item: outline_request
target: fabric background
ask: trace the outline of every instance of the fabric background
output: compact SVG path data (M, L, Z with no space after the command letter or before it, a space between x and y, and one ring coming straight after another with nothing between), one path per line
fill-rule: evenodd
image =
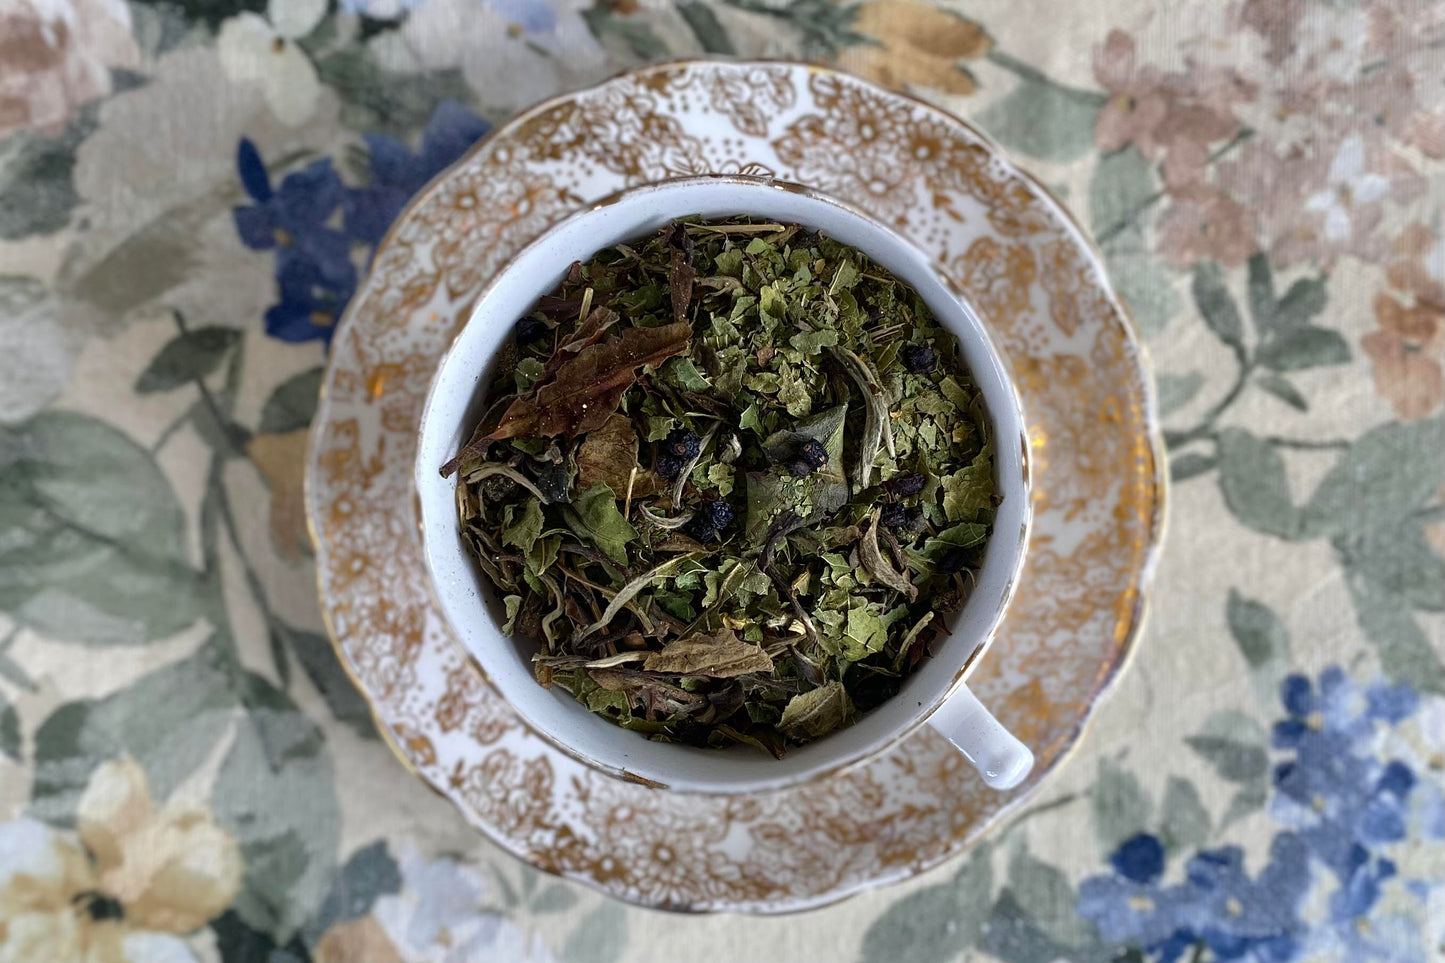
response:
M776 0L272 0L0 1L0 961L672 961L684 956L748 960L1445 960L1445 247L1445 4L1399 0L1275 0L1087 3ZM910 882L793 918L682 917L631 908L531 871L493 848L391 758L322 636L301 508L301 460L328 338L372 247L410 194L518 107L647 60L712 53L821 59L921 95L979 124L1052 188L1095 233L1155 361L1173 471L1169 531L1144 641L1071 760L973 853ZM222 662L229 689L195 692L197 658Z

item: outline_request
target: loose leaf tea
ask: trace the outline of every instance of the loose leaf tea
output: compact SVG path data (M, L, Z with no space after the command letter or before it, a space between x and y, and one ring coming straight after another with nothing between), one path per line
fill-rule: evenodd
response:
M998 504L986 414L952 336L938 325L917 294L857 251L802 227L739 220L679 221L635 245L620 245L570 269L564 282L519 323L470 440L441 471L457 474L460 527L484 572L503 595L506 631L538 640L534 666L540 684L563 687L590 710L653 739L713 747L741 743L775 753L836 731L894 694L968 595Z

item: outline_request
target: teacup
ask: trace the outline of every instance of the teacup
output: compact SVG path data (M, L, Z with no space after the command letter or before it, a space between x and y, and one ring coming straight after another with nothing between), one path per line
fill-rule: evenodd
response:
M414 473L424 553L439 604L454 631L492 685L533 732L584 763L625 779L676 791L715 794L756 793L817 779L879 754L926 723L956 746L989 785L1002 790L1017 786L1033 767L1033 754L995 719L964 684L997 633L1023 564L1031 519L1028 447L1020 403L1003 358L977 314L921 251L894 231L853 207L813 190L765 178L711 175L673 179L629 189L596 203L552 227L503 266L478 297L469 318L441 362L423 411ZM562 280L570 265L615 244L635 240L682 216L722 217L742 214L805 226L856 248L916 290L941 324L959 339L962 358L982 393L992 425L998 490L1003 496L972 592L931 654L904 683L900 691L851 726L774 758L742 745L718 750L650 741L594 715L563 690L539 686L531 669L535 643L502 635L502 605L458 532L454 478L443 478L438 470L467 439L481 410L494 359L519 319Z

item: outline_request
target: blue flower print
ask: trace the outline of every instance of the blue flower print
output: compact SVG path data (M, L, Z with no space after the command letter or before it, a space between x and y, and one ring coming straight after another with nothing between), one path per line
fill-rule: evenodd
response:
M1252 881L1244 869L1242 849L1234 846L1200 852L1187 863L1186 884L1193 896L1194 926L1203 942L1219 960L1254 960L1281 963L1293 958L1305 927L1298 915L1299 906L1310 884L1309 857L1304 842L1292 833L1280 833L1272 842L1269 862Z
M456 101L443 101L433 111L415 155L400 141L384 134L370 133L363 136L369 151L371 183L365 187L347 189L345 196L345 231L351 238L376 245L413 195L434 177L455 161L490 128L487 124Z
M327 225L344 198L344 187L330 160L323 158L283 178L279 188L273 190L267 173L253 142L243 138L238 149L238 165L242 183L255 203L233 209L233 215L239 236L245 245L256 250L277 249L280 262L301 261L311 264L327 285L333 288L355 288L356 269L349 257L350 245L346 235Z
M1445 699L1422 700L1410 685L1357 684L1334 666L1312 680L1299 674L1288 677L1279 689L1285 717L1273 727L1273 746L1278 751L1267 812L1281 825L1273 839L1267 863L1251 876L1237 845L1199 850L1184 860L1182 881L1172 883L1167 853L1157 836L1144 832L1127 839L1109 855L1110 871L1083 880L1078 889L1078 911L1095 924L1102 939L1158 963L1197 959L1265 963L1328 960L1392 963L1425 963L1445 936L1445 926L1424 927L1408 907L1413 900L1429 920L1438 915L1440 882L1418 877L1418 859L1404 859L1405 846L1445 835L1445 800L1431 761L1445 739ZM1418 736L1396 729L1409 719L1418 725Z
M332 287L314 264L300 259L294 259L277 264L277 283L280 301L265 312L265 325L267 334L287 342L297 343L320 339L329 344L336 323L354 291L354 285L340 288Z
M1192 947L1207 946L1216 959L1281 963L1294 957L1303 928L1297 910L1310 882L1308 854L1303 842L1290 833L1275 838L1269 863L1254 880L1244 871L1242 850L1234 847L1199 852L1188 861L1184 883L1160 887L1165 852L1157 837L1142 833L1124 842L1109 858L1115 873L1086 879L1080 886L1079 912L1096 923L1105 940L1138 946L1162 963L1173 963Z
M237 162L240 179L253 203L232 209L238 235L247 248L276 251L275 270L280 302L266 312L267 333L288 341L322 340L329 343L334 324L355 289L358 274L351 258L351 239L330 224L343 201L345 189L330 160L323 158L285 177L275 189L253 142L243 138L238 148Z
M275 251L274 269L279 299L265 314L266 333L289 342L322 341L329 346L334 329L356 289L359 277L354 256L365 248L374 249L414 193L463 154L489 128L485 122L455 101L443 101L434 109L415 154L394 137L373 133L363 135L369 149L370 182L357 188L345 185L329 159L324 158L284 177L275 188L254 143L243 137L237 149L238 176L251 202L232 210L237 231L244 245L257 251Z
M1377 684L1361 690L1335 666L1322 672L1316 688L1304 676L1292 675L1281 684L1281 698L1289 717L1275 724L1273 738L1274 747L1292 752L1292 756L1274 767L1275 795L1270 808L1276 819L1299 832L1311 852L1343 882L1350 880L1368 857L1366 849L1405 838L1410 793L1418 780L1407 766L1396 759L1384 764L1370 752L1378 723L1393 725L1415 710L1418 699L1408 687Z

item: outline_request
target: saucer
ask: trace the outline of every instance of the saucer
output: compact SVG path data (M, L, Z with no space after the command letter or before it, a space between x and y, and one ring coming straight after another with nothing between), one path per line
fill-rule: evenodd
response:
M970 126L936 108L838 72L800 64L684 62L650 66L536 106L504 125L418 195L392 228L336 333L308 455L306 503L315 546L322 609L337 650L401 760L499 845L537 867L636 903L674 910L779 913L815 907L922 871L970 846L1002 813L1019 805L1080 738L1092 707L1117 676L1140 629L1162 527L1165 465L1143 351L1091 245L1061 206ZM851 202L901 231L941 264L995 332L1011 363L1027 416L1036 513L1027 566L996 642L969 685L1037 755L1033 776L1012 794L990 791L944 739L926 728L842 775L788 789L735 797L682 795L600 774L533 735L488 686L435 607L420 554L412 481L418 418L435 367L482 285L507 259L554 221L626 186L706 172L763 174L807 184Z

